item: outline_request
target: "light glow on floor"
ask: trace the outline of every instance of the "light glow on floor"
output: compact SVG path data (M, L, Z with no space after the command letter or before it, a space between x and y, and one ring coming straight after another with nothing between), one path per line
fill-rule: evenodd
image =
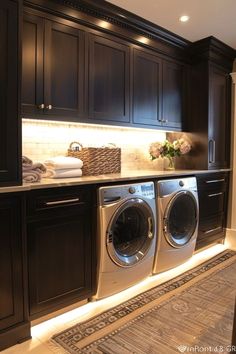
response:
M107 298L99 300L100 301L91 302L58 316L32 327L32 338L38 338L50 335L64 329L77 323L88 319L133 297L140 293L160 284L175 277L184 272L213 257L227 248L221 244L217 244L207 249L195 254L194 256L182 265L179 266L174 269L149 277L135 286Z

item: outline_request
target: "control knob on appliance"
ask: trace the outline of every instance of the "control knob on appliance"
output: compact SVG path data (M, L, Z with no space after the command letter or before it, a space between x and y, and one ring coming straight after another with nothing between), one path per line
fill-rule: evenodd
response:
M134 194L136 191L135 187L131 187L133 186L129 187L129 192L130 194Z
M179 184L182 188L184 186L184 182L181 180L180 179Z

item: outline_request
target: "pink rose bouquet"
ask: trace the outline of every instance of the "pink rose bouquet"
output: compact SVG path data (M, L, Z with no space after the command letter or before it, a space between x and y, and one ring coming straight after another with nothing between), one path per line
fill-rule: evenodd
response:
M177 156L180 156L187 153L191 150L191 145L185 140L181 138L172 142L172 143L167 140L166 139L163 143L157 142L155 142L150 145L149 150L151 160L154 160L160 157L165 157L169 159L170 165L173 164L173 158Z

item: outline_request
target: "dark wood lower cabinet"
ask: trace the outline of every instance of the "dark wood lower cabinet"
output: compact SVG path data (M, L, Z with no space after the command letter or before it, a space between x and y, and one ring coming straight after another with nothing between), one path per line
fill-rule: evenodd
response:
M227 202L228 180L228 172L222 173L210 173L202 174L197 176L198 187L199 205L199 225L197 243L196 248L198 249L219 241L224 240L225 236L225 232L227 212Z
M22 209L22 205L23 201L21 195L0 195L0 223L1 227L0 236L0 350L24 340L30 338L30 327L27 314L27 310L25 301L26 295L25 291L26 287L24 276L24 240L22 229L22 222L23 218Z
M95 258L93 254L96 239L92 240L92 226L91 217L93 210L91 203L88 199L92 195L88 189L85 195L84 190L72 189L60 191L62 190L55 191L51 194L50 190L33 194L30 199L36 201L35 208L35 214L31 208L32 215L28 225L28 260L29 282L29 296L30 318L34 319L53 311L81 300L87 299L94 294L94 284L95 272L93 263Z

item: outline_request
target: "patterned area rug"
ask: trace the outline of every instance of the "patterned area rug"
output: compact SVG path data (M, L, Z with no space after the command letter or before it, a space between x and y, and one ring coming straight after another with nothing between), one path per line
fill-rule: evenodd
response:
M231 340L233 312L236 290L236 252L227 250L212 259L173 279L155 287L91 319L76 325L53 336L52 341L54 348L56 343L59 353L69 353L73 354L84 353L103 354L165 354L195 352L207 353L211 352L218 353L228 353Z

